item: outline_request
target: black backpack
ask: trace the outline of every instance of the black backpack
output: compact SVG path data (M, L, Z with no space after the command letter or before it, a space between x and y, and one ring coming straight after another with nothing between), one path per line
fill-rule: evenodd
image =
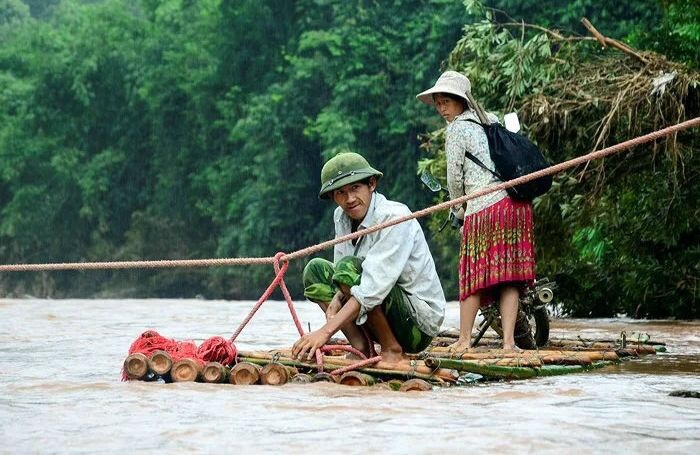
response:
M481 123L471 119L465 120L479 125L483 127L488 140L490 156L495 166L496 173L485 166L481 161L468 151L465 152L466 157L495 176L502 181L508 181L531 173L549 167L549 164L535 144L522 135L510 131L498 123ZM529 201L546 193L552 186L552 175L547 175L525 183L505 189L513 199Z

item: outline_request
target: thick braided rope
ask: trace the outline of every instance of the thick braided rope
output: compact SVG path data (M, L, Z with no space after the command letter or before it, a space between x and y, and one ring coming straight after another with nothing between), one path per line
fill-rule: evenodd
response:
M152 269L186 267L210 267L244 265L257 265L270 264L274 262L274 257L245 257L241 258L220 258L185 260L163 260L129 261L88 262L66 263L22 264L0 265L0 272L45 271L72 270L93 270L116 269L133 269L137 268Z
M678 124L602 149L518 178L474 192L468 195L444 202L368 228L281 256L280 261L285 262L315 254L333 246L394 225L434 213L482 196L545 176L554 174L592 160L604 157L617 152L673 134L685 129L700 126L700 116ZM59 263L37 264L20 264L0 265L0 272L30 271L118 269L151 268L200 267L266 264L274 263L275 257L249 258L222 258L190 260L123 261L108 262Z

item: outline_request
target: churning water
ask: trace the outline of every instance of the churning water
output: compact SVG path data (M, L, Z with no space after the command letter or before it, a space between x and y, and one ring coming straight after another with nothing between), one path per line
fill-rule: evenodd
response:
M252 306L252 302L184 300L3 300L0 308L0 453L54 453L205 452L226 451L304 453L460 453L489 451L493 453L700 453L700 399L668 396L674 390L700 390L700 322L652 322L624 320L554 320L552 335L615 339L621 330L650 333L652 339L667 342L668 352L582 374L468 386L417 393L405 393L324 383L275 386L234 386L226 384L120 382L120 370L130 343L149 327L170 338L202 340L215 335L229 337ZM289 347L297 336L285 302L267 302L243 331L235 344L243 350ZM299 302L296 307L304 327L319 328L324 317L315 305ZM445 326L457 326L458 305L449 304Z

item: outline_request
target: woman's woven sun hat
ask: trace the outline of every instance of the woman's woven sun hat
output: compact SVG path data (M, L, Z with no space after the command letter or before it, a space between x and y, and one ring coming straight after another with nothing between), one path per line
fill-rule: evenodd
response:
M466 101L471 101L469 100L471 93L471 84L468 78L459 72L450 70L443 73L440 76L433 87L420 93L416 97L426 104L430 105L434 105L433 95L439 93L446 93L458 96Z

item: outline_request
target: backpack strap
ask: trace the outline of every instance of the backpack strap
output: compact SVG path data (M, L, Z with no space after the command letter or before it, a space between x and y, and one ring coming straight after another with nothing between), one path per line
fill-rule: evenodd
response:
M489 168L480 160L477 157L467 150L465 150L465 156L480 167L494 175L497 178L503 182L504 180L498 173L494 171ZM485 129L487 125L481 123L471 119L463 119L463 121L471 122L481 126Z

